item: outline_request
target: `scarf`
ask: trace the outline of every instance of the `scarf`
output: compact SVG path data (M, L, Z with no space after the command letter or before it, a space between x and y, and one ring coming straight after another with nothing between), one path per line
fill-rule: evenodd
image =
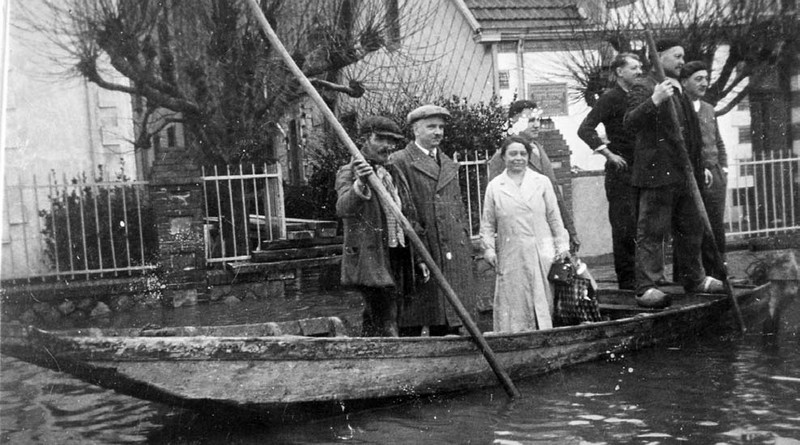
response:
M390 209L384 207L384 213L386 217L388 241L389 247L405 246L405 238L403 230L397 219ZM374 165L376 176L382 183L397 206L401 208L401 201L397 189L394 184L391 176L387 170L381 165Z

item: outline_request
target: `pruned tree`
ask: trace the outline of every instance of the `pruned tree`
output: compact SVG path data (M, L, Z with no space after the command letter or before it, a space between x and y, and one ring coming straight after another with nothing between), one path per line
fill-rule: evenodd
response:
M715 74L704 99L714 105L722 103L716 114L722 115L731 110L754 89L759 88L770 73L775 73L797 54L800 23L793 1L779 0L705 0L692 2L669 0L641 0L633 2L610 2L604 18L577 24L571 33L582 37L568 39L579 47L567 64L571 76L580 86L580 93L590 106L607 85L608 65L614 52L632 52L640 54L647 70L649 66L646 54L643 30L650 28L657 38L674 38L683 43L687 60L703 60ZM623 7L614 4L625 3Z
M201 161L228 163L264 160L270 149L279 118L304 94L262 35L244 0L211 0L184 2L172 0L43 0L46 12L19 1L20 9L28 9L26 25L47 36L61 51L55 58L74 75L79 75L105 89L129 93L133 98L137 124L136 149L148 149L152 135L170 124L179 123L184 126L188 146L196 150ZM358 78L342 78L343 69L384 48L394 50L401 29L406 33L416 32L412 26L399 27L398 22L405 12L396 7L396 2L377 0L342 0L321 2L313 0L260 0L261 8L298 64L326 98L333 103L339 94L357 98L364 94L364 86ZM128 81L120 82L105 69L106 63Z

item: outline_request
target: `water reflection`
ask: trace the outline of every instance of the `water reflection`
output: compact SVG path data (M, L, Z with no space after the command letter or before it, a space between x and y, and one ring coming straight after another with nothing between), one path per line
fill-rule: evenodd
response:
M163 444L204 443L478 443L482 444L717 443L780 444L800 443L800 344L800 318L796 312L783 318L779 341L766 348L758 334L741 339L708 337L616 357L607 361L585 364L517 384L524 397L510 402L500 387L455 395L414 399L401 404L295 425L234 424L108 392L56 373L3 357L0 390L1 443L159 443ZM241 324L243 315L228 318L222 311L219 318Z

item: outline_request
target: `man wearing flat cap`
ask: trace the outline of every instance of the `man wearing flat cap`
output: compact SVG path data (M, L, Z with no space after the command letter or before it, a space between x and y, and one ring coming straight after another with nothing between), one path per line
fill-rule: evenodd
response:
M707 274L722 280L725 273L716 261L715 246L721 256L725 253L725 228L724 217L727 183L727 155L725 146L720 134L713 106L702 100L709 85L709 70L702 61L692 61L685 64L681 70L679 78L682 86L698 116L702 141L701 157L703 177L702 197L712 230L712 234L705 233L702 245L702 263ZM681 263L673 262L673 274L680 274ZM713 244L710 236L713 235Z
M632 183L639 191L639 212L637 225L636 266L636 298L639 305L647 307L664 307L670 304L670 296L658 288L664 269L664 242L672 231L676 261L682 265L679 281L688 293L724 293L722 282L705 274L700 255L703 232L702 220L695 204L686 169L678 152L683 149L680 142L682 136L696 182L702 186L703 176L701 161L702 141L698 119L690 101L683 91L678 79L684 60L684 51L679 41L663 40L657 43L656 48L667 79L658 83L653 72L634 84L629 93L629 106L624 118L624 125L635 137ZM678 117L678 127L673 123L670 113L670 102L674 104Z
M562 221L569 235L570 251L575 252L579 251L580 243L571 213L566 205L561 189L558 184L552 164L546 152L536 141L538 137L542 111L534 101L528 100L519 100L512 103L509 107L508 135L518 135L524 138L532 148L529 158L528 167L535 171L548 177L554 189ZM505 162L502 157L501 151L497 150L488 163L488 177L486 181L490 181L505 170Z
M367 336L399 336L398 318L403 282L404 263L409 262L405 246L405 235L401 226L391 211L380 202L376 193L368 183L367 177L375 174L398 205L402 205L397 189L386 165L390 153L396 144L404 139L398 125L387 117L367 117L361 124L359 141L364 160L355 159L338 170L336 179L337 201L337 215L342 218L344 227L344 240L341 270L341 281L343 285L356 287L363 295L365 303L362 335Z
M414 139L403 149L390 155L389 164L395 169L393 173L400 189L409 196L409 202L404 204L404 212L445 277L467 310L474 316L476 303L472 266L472 250L458 176L459 166L440 149L446 120L451 115L447 109L434 105L424 105L411 111L407 117L407 123L413 131ZM436 282L430 279L430 271L415 252L415 286L413 291L405 295L401 311L401 330L411 335L444 335L457 332L462 323Z

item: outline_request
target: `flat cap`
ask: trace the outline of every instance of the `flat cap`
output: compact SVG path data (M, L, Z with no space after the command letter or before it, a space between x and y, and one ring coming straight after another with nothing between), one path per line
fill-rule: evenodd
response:
M449 111L445 108L437 105L427 104L428 105L423 105L411 111L407 116L407 124L411 124L418 120L433 117L449 118L451 116Z
M360 130L360 134L363 135L370 133L374 133L383 136L389 137L400 140L404 139L400 127L392 120L386 117L380 116L371 116L364 119L361 124Z

